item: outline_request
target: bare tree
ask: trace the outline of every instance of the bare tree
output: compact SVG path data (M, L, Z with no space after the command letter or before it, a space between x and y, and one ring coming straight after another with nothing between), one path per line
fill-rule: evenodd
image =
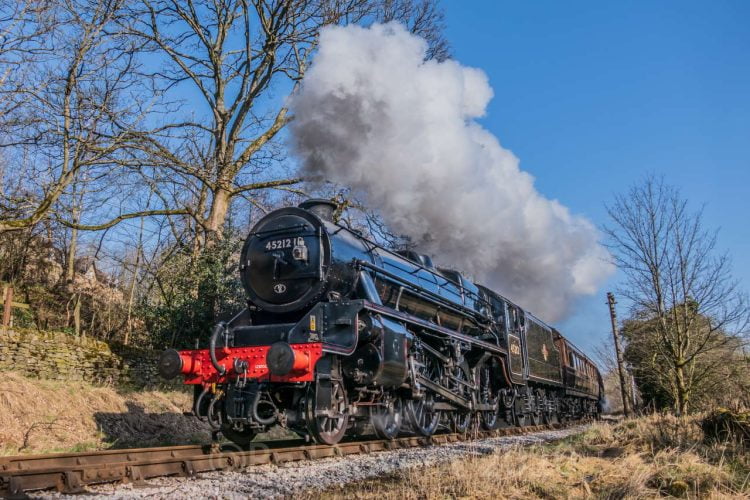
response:
M132 8L131 18L136 20L129 30L159 62L152 65L149 75L161 91L164 117L160 125L136 136L145 161L182 178L194 206L193 215L196 219L196 232L210 238L220 238L233 198L250 194L249 202L262 190L292 190L301 180L289 170L279 167L285 151L273 142L290 118L283 99L303 77L322 27L332 24L365 23L380 20L401 20L417 33L424 34L432 43L434 56L446 57L447 45L442 37L442 13L433 0L410 0L388 1L354 0L343 2L332 0L187 0L144 0ZM192 96L182 112L175 106L186 93Z
M445 28L444 12L438 8L436 2L431 0L381 0L380 4L375 4L374 9L377 21L385 23L395 21L405 23L410 31L424 38L428 43L427 58L442 61L450 57L450 48L443 32Z
M449 52L442 34L444 16L434 0L287 0L261 1L231 0L211 1L143 0L132 5L121 0L50 0L46 2L0 2L0 81L4 103L2 149L13 151L5 157L17 163L15 174L31 180L20 190L1 192L0 232L29 227L53 213L55 205L82 170L96 170L86 177L100 180L124 167L142 178L141 186L163 203L155 208L124 204L106 219L83 223L65 214L56 218L71 229L102 230L125 220L147 215L188 216L195 220L192 229L197 236L220 236L233 198L240 196L255 204L258 191L267 189L297 191L293 186L301 180L288 168L278 168L285 151L273 142L289 118L283 99L303 77L321 28L325 25L399 20L430 42L430 57L445 58Z
M2 87L6 106L0 145L12 170L4 173L24 186L11 193L4 188L1 194L0 232L30 227L54 212L55 207L77 178L113 182L112 173L119 170L133 127L143 119L143 104L137 97L135 90L140 84L133 70L136 63L137 47L115 28L115 22L122 13L122 0L63 0L49 3L48 17L55 19L51 28L36 31L34 37L24 35L25 29L15 29L14 52L18 54L0 72L18 63L23 70L23 81L16 76ZM83 226L64 213L57 216L60 223L85 229L108 227L124 218L141 216L131 214L91 226ZM24 11L13 15L22 18L13 25L23 25L22 21L30 15ZM162 210L154 213L184 213L184 210Z
M750 380L750 373L743 354L742 337L717 334L707 349L699 356L695 357L691 367L692 372L689 405L692 412L711 409L718 405L725 406L732 406L738 401L750 397L747 391ZM669 356L664 354L655 318L634 318L623 322L622 335L628 342L625 357L632 366L632 374L638 383L638 389L645 404L654 409L675 407L678 395L678 391Z
M675 410L681 414L688 411L694 389L701 377L699 360L726 346L747 331L749 311L747 299L731 276L731 264L727 255L716 252L717 234L705 229L701 212L691 213L686 202L676 189L665 184L663 180L650 178L630 189L627 195L618 196L612 205L607 207L612 224L604 228L616 263L626 276L626 283L619 293L631 301L634 315L648 322L658 342L654 343L664 378L671 384Z
M45 269L56 283L43 282L44 296L29 301L41 305L37 319L66 317L61 305L78 292L82 330L105 327L109 332L127 325L130 339L144 334L148 307L224 303L216 297L233 286L229 279L216 279L218 262L231 270L236 237L221 238L269 208L303 195L304 186L286 157L281 137L290 117L283 103L302 79L317 45L320 31L325 25L399 21L430 42L430 57L444 59L449 51L443 36L443 13L434 0L137 0L0 0L0 254L15 257L0 263L3 276L27 276L27 258L17 253L27 240L39 248L36 269ZM108 280L88 284L74 264L95 245L94 230L107 261L127 279L115 286ZM127 299L100 301L100 286ZM205 319L194 314L189 318L201 329ZM186 278L186 269L202 269ZM122 312L114 311L116 303L122 302Z
M13 109L12 97L14 88L30 74L31 63L51 54L52 48L44 43L46 36L58 25L54 10L49 1L21 0L0 0L0 90L0 119Z

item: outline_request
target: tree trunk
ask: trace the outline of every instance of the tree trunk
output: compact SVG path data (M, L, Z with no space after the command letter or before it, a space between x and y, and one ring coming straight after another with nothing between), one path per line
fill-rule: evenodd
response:
M89 331L91 336L94 337L96 336L96 329L95 325L96 315L96 307L92 307L92 311L91 318L89 322ZM82 332L82 336L84 337L86 336L86 332L85 328ZM94 302L92 296L92 306Z
M77 246L78 229L72 228L70 242L68 247L66 267L64 279L65 279L66 290L71 293L74 301L74 309L73 318L76 337L80 336L80 294L76 294L74 291L75 267L75 262ZM79 223L79 212L78 207L73 207L73 222ZM69 326L69 324L66 319L66 326Z
M81 295L76 293L75 300L73 316L75 331L75 336L80 338L81 328L80 314L81 310Z
M207 226L208 233L207 238L206 245L209 245L213 242L218 241L221 237L229 207L231 192L227 189L223 187L217 187L214 191Z
M192 246L192 257L194 261L205 246L206 233L202 225L195 221L188 219L195 228L194 236ZM204 213L207 199L208 187L204 184L202 184L200 193L195 211L202 218Z
M67 254L67 259L65 277L65 283L69 286L73 283L75 274L75 259L77 248L77 243L78 229L72 229L71 234L71 238ZM76 224L79 221L75 220Z
M685 367L681 364L675 365L675 381L677 394L676 395L676 410L678 415L682 416L687 414L690 393L690 389L685 378Z
M142 239L143 235L144 219L141 218L139 237L133 273L129 294L127 309L126 330L123 344L128 345L132 328L132 310L139 268L142 249Z

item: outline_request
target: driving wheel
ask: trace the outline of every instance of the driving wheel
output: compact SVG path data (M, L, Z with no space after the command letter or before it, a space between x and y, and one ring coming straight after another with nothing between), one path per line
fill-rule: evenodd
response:
M382 406L376 406L371 409L371 422L377 436L383 439L393 440L397 437L402 425L403 417L403 403L399 397L392 399Z

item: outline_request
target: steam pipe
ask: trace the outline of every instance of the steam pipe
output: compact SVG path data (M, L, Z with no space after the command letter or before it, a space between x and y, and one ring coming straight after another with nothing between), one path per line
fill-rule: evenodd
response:
M214 414L215 405L218 401L217 397L213 397L207 411L207 420L209 424L212 428L216 430L220 430L223 422L222 421L221 412ZM215 420L213 419L215 415Z
M220 322L215 325L210 339L209 348L209 353L212 364L217 371L218 371L220 375L226 375L226 369L223 365L219 364L216 355L216 343L220 334L225 331L225 326L226 326L224 322Z
M199 418L200 420L200 409L202 402L204 398L210 390L210 386L206 386L199 396L196 400L193 409L195 416Z

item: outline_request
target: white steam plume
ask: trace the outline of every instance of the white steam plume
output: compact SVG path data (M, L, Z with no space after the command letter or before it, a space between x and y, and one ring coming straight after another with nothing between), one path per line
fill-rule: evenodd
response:
M613 269L598 241L597 229L585 218L573 215L557 201L547 199L535 190L532 177L519 169L519 160L474 120L483 115L493 92L483 71L451 61L424 61L427 43L395 23L364 28L355 26L327 28L321 32L319 49L301 87L290 103L295 118L291 126L293 144L308 177L348 185L372 207L377 208L393 231L410 237L420 251L434 255L438 262L458 268L551 322L564 317L576 296L593 293Z

